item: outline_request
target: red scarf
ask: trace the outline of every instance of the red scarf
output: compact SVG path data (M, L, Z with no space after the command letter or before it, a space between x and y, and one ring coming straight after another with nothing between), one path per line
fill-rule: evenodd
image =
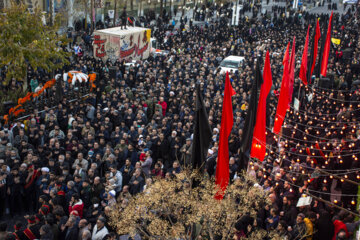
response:
M23 187L26 189L30 187L37 177L39 173L35 168L34 171L33 176L32 174L30 181Z

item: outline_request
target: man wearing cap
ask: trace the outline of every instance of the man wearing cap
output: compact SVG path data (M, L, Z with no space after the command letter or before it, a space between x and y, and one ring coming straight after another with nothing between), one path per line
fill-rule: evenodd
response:
M107 205L111 207L115 206L116 204L116 194L115 190L110 190L112 191L109 191L107 199Z
M183 146L180 151L182 154L181 161L185 166L189 166L190 164L191 159L192 139L187 137L186 142Z
M84 207L87 208L91 206L91 188L90 183L88 179L85 179L82 183L82 187L80 192L81 196L81 200L82 199L84 203Z
M45 167L41 168L41 174L38 178L36 182L37 190L37 196L38 196L42 195L44 190L46 190L50 182L49 169L48 167Z

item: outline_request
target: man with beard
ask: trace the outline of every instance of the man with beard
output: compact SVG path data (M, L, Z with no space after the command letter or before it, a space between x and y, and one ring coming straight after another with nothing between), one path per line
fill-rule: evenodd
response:
M128 185L129 182L131 178L131 173L132 173L134 168L133 167L131 164L131 163L129 159L126 159L125 162L125 164L120 170L122 174L123 180L123 185Z

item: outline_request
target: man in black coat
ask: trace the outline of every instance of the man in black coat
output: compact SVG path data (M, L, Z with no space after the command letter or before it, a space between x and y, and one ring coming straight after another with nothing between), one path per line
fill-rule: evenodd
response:
M121 15L121 29L128 29L126 28L127 18L126 7L125 6Z
M31 216L26 220L28 221L28 225L26 229L24 230L22 235L25 235L26 238L24 239L28 239L30 240L40 238L40 234L39 229L40 231L40 225L36 223L35 216Z
M78 238L78 228L76 224L76 219L72 217L70 217L66 223L66 224L61 226L61 239L68 240L77 240Z

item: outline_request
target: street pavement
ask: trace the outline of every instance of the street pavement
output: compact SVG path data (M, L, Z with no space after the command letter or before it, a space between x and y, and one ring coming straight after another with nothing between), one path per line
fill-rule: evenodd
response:
M307 8L306 11L313 13L323 14L326 13L330 14L331 12L332 11L328 9L328 4L329 3L325 2L324 6L318 6L318 4L314 7L313 3L311 4L307 4ZM275 2L274 0L270 0L268 5L266 0L262 0L262 11L259 11L258 16L263 12L267 11L268 13L272 11L272 7L275 6L286 7L286 2ZM338 13L343 14L347 11L347 9L351 7L352 6L348 5L345 11L344 9L344 5L339 1L341 0L332 0L332 3L337 3L337 10L334 10L334 13ZM174 18L176 22L175 28L179 28L180 26L180 21L182 14L183 13L179 10ZM186 11L183 17L184 19L186 15L189 20L193 17L193 9L188 10L190 11ZM246 11L245 16L252 17L252 12L247 12Z

